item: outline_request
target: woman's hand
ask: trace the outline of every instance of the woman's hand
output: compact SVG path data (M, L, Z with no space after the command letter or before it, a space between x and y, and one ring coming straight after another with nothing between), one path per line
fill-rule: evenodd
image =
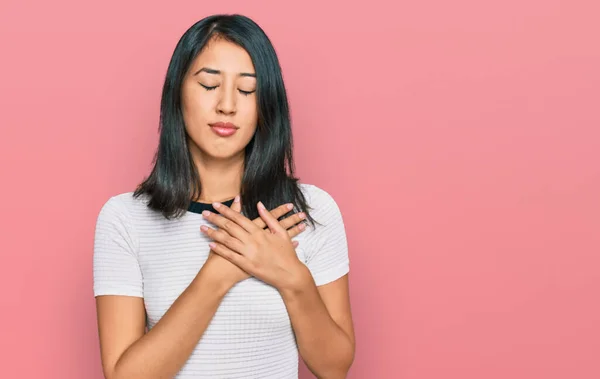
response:
M212 249L209 252L208 257L201 270L205 272L209 271L213 274L216 280L223 283L226 287L228 289L237 283L250 277L250 275L246 272L217 254L216 255ZM241 212L241 203L237 195L234 202L232 205L231 210L237 212Z
M306 272L306 268L297 256L290 235L284 226L259 202L258 211L261 219L268 228L265 230L241 214L220 203L212 204L219 214L204 212L204 217L217 226L218 230L204 226L200 229L215 241L210 244L213 252L233 263L245 272L272 285L280 290L294 287ZM294 224L306 217L302 212L289 217ZM300 231L304 230L304 223L297 226Z
M220 279L226 278L228 287L251 276L239 267L217 254L211 249L206 262L203 267L204 270L210 270L216 274ZM279 222L282 228L286 229L290 238L294 237L301 233L304 229L304 224L299 224L302 220L297 213L286 218ZM274 209L270 213L273 218L277 219L291 210L286 203ZM230 210L240 213L242 208L239 200L239 196L237 196ZM258 227L262 229L266 227L266 223L259 217L251 221ZM292 246L297 247L298 242L294 241Z

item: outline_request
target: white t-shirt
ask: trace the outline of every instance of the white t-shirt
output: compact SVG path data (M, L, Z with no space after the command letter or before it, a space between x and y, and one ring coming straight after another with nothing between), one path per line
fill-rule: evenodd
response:
M110 198L103 206L98 216L95 235L93 263L94 295L118 295L142 297L146 308L148 328L152 328L193 280L208 256L210 239L199 230L202 224L214 227L197 212L190 210L180 219L167 220L161 214L148 208L145 196L135 199L130 191ZM252 277L238 283L227 293L202 337L176 378L262 378L298 378L298 350L288 313L279 292L273 287ZM312 184L299 184L311 209L310 214L321 224L314 228L310 225L293 240L300 241L296 251L299 258L309 269L317 286L332 282L349 272L349 259L346 235L341 213L334 199L325 191Z

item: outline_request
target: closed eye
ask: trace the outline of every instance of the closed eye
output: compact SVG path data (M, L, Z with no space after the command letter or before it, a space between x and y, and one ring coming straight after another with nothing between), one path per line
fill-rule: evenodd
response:
M249 91L245 91L240 89L238 90L242 95L247 96L257 91L255 90ZM215 89L219 86L208 86L204 85L201 83L199 83L202 87L208 91L210 91Z
M211 86L213 87L206 86L201 83L199 83L202 87L209 91L212 90L216 89L219 86Z

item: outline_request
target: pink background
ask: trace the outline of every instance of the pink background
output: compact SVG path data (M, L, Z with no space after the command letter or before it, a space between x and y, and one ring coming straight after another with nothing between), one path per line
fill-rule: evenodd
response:
M79 1L12 1L0 4L1 65L0 160L2 166L0 248L1 378L101 379L91 270L94 224L99 209L110 195L131 190L148 171L155 146L161 84L177 39L194 21L215 12L239 12L254 18L269 34L280 56L292 106L298 170L303 182L315 183L333 194L346 220L351 256L351 288L358 347L350 378L457 379L505 378L584 379L600 378L600 26L598 1L482 1L478 0L368 1L368 5L343 1L256 2L140 1L90 3Z

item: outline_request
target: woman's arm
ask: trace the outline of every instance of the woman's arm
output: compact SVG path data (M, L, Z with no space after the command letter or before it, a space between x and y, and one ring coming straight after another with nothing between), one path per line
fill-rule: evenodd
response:
M187 360L208 326L225 294L236 283L249 277L248 273L211 251L206 261L192 282L151 330L145 335L145 309L142 297L109 295L97 296L97 310L103 370L107 379L131 379L142 378L146 379L172 377L180 370ZM303 231L297 224L301 221L297 214L286 218L279 223L291 239ZM272 216L276 219L290 211L285 204L271 211ZM240 213L241 204L236 200L231 209ZM265 225L261 218L252 221L260 229Z
M228 288L222 280L213 279L213 275L204 270L206 264L193 281L172 305L162 318L148 333L144 334L145 322L145 312L142 298L126 296L97 296L97 311L103 371L106 379L146 379L172 377L178 372L187 360L209 324ZM223 260L223 264L231 264Z
M308 368L320 379L332 379L345 378L354 359L355 341L350 305L348 285L348 274L330 283L317 287L307 269L295 287L281 291L281 293L289 314L299 347L299 351Z
M287 307L301 355L313 373L320 378L345 378L354 358L354 334L351 320L348 281L348 269L347 246L344 227L337 205L329 198L325 220L327 226L319 229L308 249L311 253L307 264L300 261L286 232L266 210L260 201L257 206L260 216L269 227L268 231L256 228L247 218L223 205L215 207L219 213L204 216L219 227L219 231L208 228L203 231L215 241L210 244L213 251L247 272L278 289Z

